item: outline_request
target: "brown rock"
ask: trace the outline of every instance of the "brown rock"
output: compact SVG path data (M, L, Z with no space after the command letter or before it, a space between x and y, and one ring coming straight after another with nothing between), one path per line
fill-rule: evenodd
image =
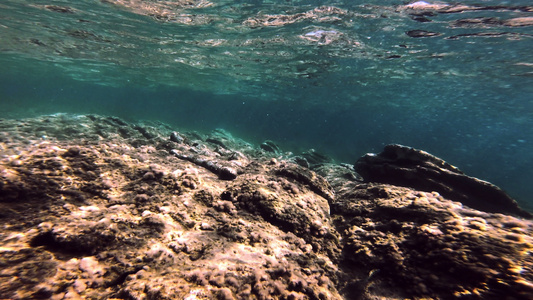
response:
M439 195L386 184L363 183L351 166L322 163L314 165L314 171L293 163L293 157L275 157L239 142L220 130L207 138L198 134L182 133L183 141L179 144L168 139L172 132L169 128L142 124L143 131L114 117L55 115L23 120L0 120L0 127L4 129L0 154L0 269L0 296L9 299L113 299L339 299L458 298L472 296L487 299L532 299L532 277L533 222L506 215L489 213L465 207ZM214 162L220 166L237 166L241 173L230 181L221 179L214 168L196 159ZM429 154L423 155L425 163L453 173L456 169ZM182 155L195 155L195 160L180 159L169 153L172 148ZM217 142L203 142L209 138L223 142L224 147Z
M475 293L481 299L495 299L508 297L514 299L530 299L533 294L531 286L532 275L523 271L523 265L530 265L533 260L527 253L533 247L531 234L532 222L500 214L490 214L463 207L460 203L450 201L435 193L427 193L384 184L352 184L351 191L337 194L337 201L331 209L338 219L336 225L344 240L343 257L339 265L343 266L345 290L350 290L352 299L359 299L373 292L377 293L386 298L429 298L448 299L466 297ZM515 228L519 236L505 234L511 228Z

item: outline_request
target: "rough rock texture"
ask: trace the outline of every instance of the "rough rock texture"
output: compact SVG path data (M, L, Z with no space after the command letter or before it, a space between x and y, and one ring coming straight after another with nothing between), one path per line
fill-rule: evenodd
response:
M153 123L130 124L114 117L54 115L22 120L0 120L0 297L10 299L390 299L407 298L530 299L533 295L532 222L504 214L483 212L465 207L440 195L386 184L364 183L351 165L314 161L313 170L295 163L295 158L255 147L219 129L208 135L177 131L163 124ZM233 168L235 177L221 177L218 168Z
M389 298L399 297L403 298L472 299L530 299L533 295L531 250L532 252L531 222L500 214L490 214L463 207L460 203L444 199L436 193L428 193L382 184L355 184L349 183L338 197L337 203L330 208L338 231L343 233L343 245L342 266L345 276L345 293L362 299L369 294Z
M386 145L382 153L376 154L368 154L358 160L355 165L355 170L368 181L386 183L413 188L429 192L436 191L445 197L462 203L473 208L489 212L501 212L513 214L523 217L533 218L532 214L519 208L516 202L500 188L488 182L466 175L457 168L434 156L424 151L396 144Z

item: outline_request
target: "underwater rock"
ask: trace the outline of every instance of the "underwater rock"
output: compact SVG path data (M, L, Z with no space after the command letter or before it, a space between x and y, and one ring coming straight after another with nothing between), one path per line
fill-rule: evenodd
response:
M202 158L198 156L190 156L182 154L178 151L174 149L170 152L175 155L177 158L189 161L195 164L203 167L218 175L220 179L227 180L231 180L236 178L238 174L237 170L230 166L225 165L221 162L215 161L208 159Z
M345 164L338 164L330 163L326 164L322 164L312 169L317 173L327 180L328 183L333 187L334 191L338 192L343 190L346 184L352 182L356 182L363 183L363 179L360 175L355 172L353 165Z
M296 156L292 157L292 159L295 163L301 166L306 168L310 168L310 165L306 158L301 156Z
M251 144L241 139L232 136L232 134L225 130L221 128L217 128L210 133L205 139L206 142L214 145L220 147L214 151L217 151L224 155L230 152L246 152L254 150ZM229 151L224 151L224 149L227 150Z
M237 138L232 137L230 133L222 129L216 129L206 138L204 143L199 140L189 141L190 144L184 144L185 138L181 137L178 133L172 133L170 137L171 142L172 141L181 145L177 146L172 144L169 148L170 153L179 158L193 163L206 169L218 175L219 179L228 180L235 179L243 170L244 166L248 163L248 157L242 152L253 152L251 145Z
M217 145L223 148L228 149L229 147L225 144L223 140L211 137L206 139L206 142L211 143L215 145Z
M275 171L275 174L284 177L293 179L297 181L310 187L311 190L320 195L329 201L333 201L335 197L335 192L327 181L323 178L314 172L309 169L302 167L298 165L286 165L288 166L283 166Z
M344 243L342 260L339 264L345 273L340 276L346 290L351 290L350 299L367 299L369 293L378 292L385 299L399 298L420 299L446 299L467 298L475 293L477 299L531 299L533 292L532 284L533 276L524 271L523 265L531 265L533 260L528 253L533 248L531 232L532 221L499 214L491 214L464 207L459 203L448 200L435 193L427 193L401 187L375 183L363 184L351 183L351 187L337 192L336 202L331 206L332 215L336 216L336 228L341 233Z
M303 239L313 247L314 251L329 253L330 257L338 257L338 236L331 223L329 205L327 199L320 197L311 191L289 181L276 177L265 177L260 176L251 176L248 180L232 186L222 193L221 198L229 200L239 208L260 216L283 231L290 232ZM260 180L268 185L253 183Z
M307 160L310 165L314 165L328 163L332 163L333 161L334 160L330 157L319 152L314 149L310 149L310 150L304 152L300 155L302 156Z
M174 142L179 144L183 143L185 139L177 132L172 132L170 136L170 140Z
M194 133L180 133L187 143L171 142L172 127L155 124L129 124L121 120L97 116L53 115L21 120L0 120L2 143L0 154L0 296L7 299L301 299L449 299L475 296L481 299L533 299L533 275L529 271L533 266L533 221L469 208L440 195L387 184L364 183L351 164L315 163L313 170L296 164L292 156L272 158L272 154L225 134L224 143L228 148L205 141L210 137ZM413 159L455 175L457 169L423 151L402 152L410 167ZM224 167L238 168L238 175L212 176ZM143 135L136 126L141 126L148 131Z
M260 146L260 148L268 152L276 154L279 154L281 151L278 145L272 141L270 140L265 140Z
M449 199L461 202L470 207L484 211L506 213L528 218L533 218L532 214L521 209L515 201L501 189L491 183L466 175L457 168L434 156L424 151L396 144L386 146L380 154L367 154L359 159L355 164L355 169L367 181L385 183L413 188L419 190L430 192L435 191Z

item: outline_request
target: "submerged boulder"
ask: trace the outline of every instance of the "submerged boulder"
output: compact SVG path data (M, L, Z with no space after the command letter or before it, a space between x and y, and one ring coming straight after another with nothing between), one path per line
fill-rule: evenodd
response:
M260 146L261 149L267 152L268 152L276 154L282 153L278 145L274 142L270 140L265 140Z
M443 160L424 151L397 144L391 144L386 146L382 152L378 154L369 153L359 159L355 164L355 169L366 181L384 183L406 187L429 192L436 191L448 199L461 202L469 207L488 212L497 212L515 215L532 219L532 214L519 208L515 200L498 187L488 182L466 175L456 167L449 164Z
M337 231L342 234L343 250L339 265L343 272L338 288L347 295L346 299L533 299L532 275L524 269L531 265L533 259L530 254L532 248L531 221L497 213L493 214L472 209L444 198L436 192L428 193L386 184L346 182L342 190L337 190L337 200L331 207Z

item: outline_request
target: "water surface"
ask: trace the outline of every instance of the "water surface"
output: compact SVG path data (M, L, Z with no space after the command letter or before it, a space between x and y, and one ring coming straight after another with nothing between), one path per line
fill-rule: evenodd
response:
M206 131L221 127L255 143L268 139L278 142L284 150L296 152L314 148L345 162L353 162L365 152L379 152L387 143L399 143L423 149L444 159L471 175L493 182L507 191L524 206L533 207L533 151L533 7L527 0L446 2L362 1L168 1L112 0L44 1L3 0L0 6L0 112L2 117L18 117L63 112L115 115L129 120L156 119L184 129Z

